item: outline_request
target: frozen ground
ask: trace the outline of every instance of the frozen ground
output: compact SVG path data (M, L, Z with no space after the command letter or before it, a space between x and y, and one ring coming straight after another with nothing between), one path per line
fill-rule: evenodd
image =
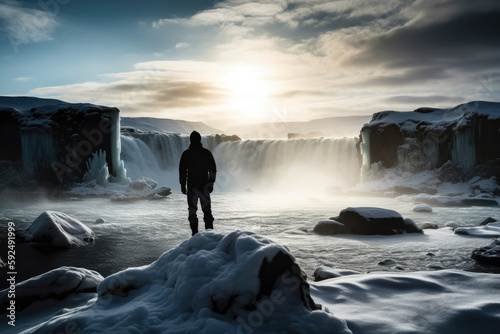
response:
M488 217L500 218L500 207L434 207L432 212L414 212L415 203L389 198L329 196L325 195L304 198L298 194L231 193L213 193L213 209L216 220L214 225L217 232L224 233L240 230L255 232L289 248L303 270L311 277L315 269L321 265L367 272L380 270L407 271L429 270L443 268L490 272L495 268L479 266L469 258L472 250L490 244L493 238L473 236L457 235L444 225L451 222L461 226L473 226ZM52 201L34 199L30 202L18 201L1 201L0 208L1 233L6 233L6 221L15 221L18 232L24 230L43 212L48 210L61 211L77 219L92 229L97 237L94 243L81 248L54 250L39 245L18 243L18 281L63 265L79 267L95 270L105 276L129 267L148 264L157 259L159 255L189 238L190 232L187 220L187 207L184 196L174 188L174 193L161 200L148 200L133 202L114 202L107 198L92 198ZM322 236L314 233L313 229L317 222L336 215L347 206L375 206L395 210L405 218L411 218L418 224L428 222L437 223L440 229L434 230L425 230L425 234L407 234L388 236ZM393 265L378 265L389 258ZM6 283L1 281L1 289L5 288ZM7 253L2 250L1 256Z

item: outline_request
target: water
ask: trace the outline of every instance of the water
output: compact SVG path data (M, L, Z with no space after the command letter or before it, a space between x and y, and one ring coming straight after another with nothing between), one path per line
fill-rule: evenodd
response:
M236 230L251 231L267 237L289 249L310 278L317 266L324 265L336 268L346 268L364 272L382 270L404 270L408 271L431 270L438 268L452 268L475 271L492 271L492 268L476 265L469 257L473 249L490 244L491 239L454 235L451 229L425 230L425 234L409 234L389 236L317 236L312 230L317 222L336 215L343 209L350 206L376 206L398 211L406 218L412 218L417 223L434 222L443 227L446 222L454 222L462 226L477 225L477 221L490 216L499 217L500 209L496 207L434 208L434 213L419 213L411 211L415 204L388 198L335 196L325 194L314 196L297 194L242 192L232 192L213 193L213 210L216 220L214 224L216 232L227 233ZM91 228L97 236L95 243L81 248L54 250L31 243L17 243L17 265L19 281L61 266L76 266L95 270L105 276L126 268L150 264L161 254L191 237L187 219L186 197L175 189L173 194L162 200L130 202L113 202L105 198L87 198L80 200L64 200L52 201L40 199L29 201L2 201L0 205L0 233L5 234L7 221L14 221L18 231L26 229L38 215L47 210L61 211L76 218ZM382 266L378 263L386 259L392 259L398 264L398 268ZM104 223L96 223L97 218L104 218ZM4 257L6 252L3 248L0 254Z

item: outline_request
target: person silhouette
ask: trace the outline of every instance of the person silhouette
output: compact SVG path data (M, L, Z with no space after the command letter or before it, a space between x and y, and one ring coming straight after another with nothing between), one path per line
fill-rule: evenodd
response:
M198 219L196 214L198 207L198 199L200 202L204 217L205 229L213 229L213 223L214 219L211 209L211 201L210 194L213 190L213 186L216 179L216 164L212 153L201 145L201 136L197 131L193 131L190 135L190 147L182 153L179 165L179 179L182 193L187 195L188 209L189 214L188 218L193 236L198 232Z

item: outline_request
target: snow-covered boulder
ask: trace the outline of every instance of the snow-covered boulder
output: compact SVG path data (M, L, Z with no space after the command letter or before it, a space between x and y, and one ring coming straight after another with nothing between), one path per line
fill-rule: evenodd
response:
M321 281L326 279L342 277L344 276L361 274L360 272L352 270L344 269L334 269L324 266L320 266L315 270L314 275L315 281Z
M159 183L150 178L146 177L142 177L135 180L128 185L129 188L134 190L141 191L147 190L149 191L155 189L158 184Z
M412 210L416 212L432 212L433 210L431 206L427 204L417 204Z
M438 229L439 227L437 223L429 222L425 222L421 224L420 223L420 227L423 229Z
M92 305L70 311L63 317L55 317L40 325L38 332L61 332L68 323L73 323L85 333L130 333L135 332L152 333L351 333L344 321L321 309L310 297L309 287L293 257L285 248L255 234L238 231L223 235L209 231L200 233L159 257L157 261L147 266L131 268L107 277L98 287L98 297Z
M373 207L350 207L341 211L337 219L337 221L345 226L345 233L351 234L374 235L385 235L400 234L406 232L410 233L423 232L411 221L405 221L399 213L393 210Z
M19 283L15 287L15 304L18 311L25 309L33 303L53 299L62 300L71 294L84 293L96 293L98 284L104 279L100 274L95 271L82 268L70 267L61 267ZM8 296L10 289L0 290L0 306L2 310L6 310L11 300Z
M112 201L133 201L142 200L161 199L171 194L171 189L168 187L161 187L154 189L150 188L146 186L141 190L137 190L129 187L125 193L117 194L113 195L111 198Z
M500 237L500 222L495 223L490 223L486 225L482 226L466 227L459 227L454 230L455 234L465 235L469 235L479 237Z
M500 265L500 237L494 241L490 245L474 250L471 257L475 260L479 262L489 264Z
M64 213L55 211L45 211L22 233L22 237L27 241L46 243L56 247L68 247L83 246L94 241L95 236L92 230L76 219Z

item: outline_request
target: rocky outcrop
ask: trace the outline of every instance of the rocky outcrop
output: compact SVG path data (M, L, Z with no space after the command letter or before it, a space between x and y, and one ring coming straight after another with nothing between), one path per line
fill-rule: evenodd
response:
M377 162L386 167L398 167L401 171L417 172L441 167L451 160L456 167L450 166L445 167L451 174L445 173L441 175L444 179L451 178L455 181L481 173L484 178L499 175L500 167L500 146L492 144L500 141L500 103L486 102L471 102L449 109L420 108L412 112L403 112L387 111L374 114L372 120L362 128L360 138L370 149L361 149L361 153L367 156L367 163L371 164Z
M72 104L61 101L19 97L0 100L0 142L3 148L0 153L0 160L15 162L20 161L23 170L29 177L40 181L44 183L61 184L71 181L80 182L86 170L86 163L93 153L101 151L107 152L106 159L111 174L115 176L118 165L119 151L117 140L119 133L119 109L88 104ZM14 107L5 107L9 103Z

